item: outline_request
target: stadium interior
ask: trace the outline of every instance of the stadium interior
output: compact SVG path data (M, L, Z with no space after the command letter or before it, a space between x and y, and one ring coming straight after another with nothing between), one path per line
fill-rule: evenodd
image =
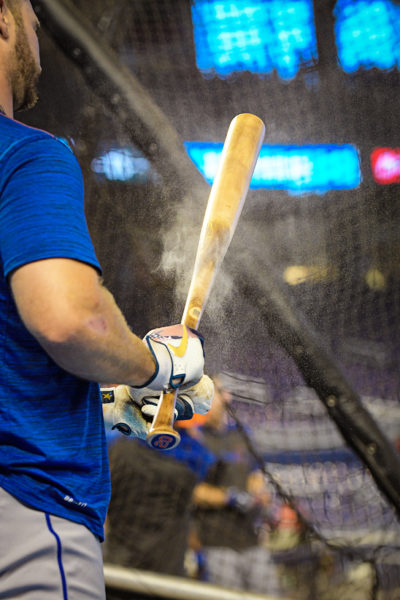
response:
M272 495L270 511L259 526L260 542L269 549L281 583L280 590L256 597L307 600L394 600L400 598L400 469L394 461L400 449L400 202L400 2L392 0L70 0L32 0L32 4L42 23L40 37L43 73L40 84L40 101L34 109L16 116L26 124L47 130L70 143L82 167L85 179L87 220L107 287L113 292L132 329L140 336L157 326L180 322L205 207L229 124L237 113L254 113L265 122L266 135L240 221L199 327L206 340L206 372L219 374L233 398L229 419L237 422ZM202 598L201 583L189 574L174 583L175 594L155 578L136 588L125 582L123 598ZM298 516L290 537L280 536L274 515L286 505ZM108 590L111 596L120 586L109 569ZM120 497L120 511L129 520L129 508ZM185 593L187 579L199 586ZM136 581L147 576L137 570Z

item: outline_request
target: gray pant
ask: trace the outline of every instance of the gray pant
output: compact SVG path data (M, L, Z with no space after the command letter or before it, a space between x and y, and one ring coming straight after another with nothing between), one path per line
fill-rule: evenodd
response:
M84 526L25 506L0 487L0 600L105 600L105 592L101 549L99 540Z
M253 547L240 551L236 551L232 549L224 547L206 547L205 554L207 563L206 567L209 582L224 587L235 589L240 589L262 594L270 594L280 596L281 590L279 576L277 568L272 559L269 550L261 546L259 547Z

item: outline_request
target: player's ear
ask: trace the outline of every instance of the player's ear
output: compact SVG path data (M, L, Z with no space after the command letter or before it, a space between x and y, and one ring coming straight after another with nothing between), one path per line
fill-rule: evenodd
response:
M9 11L6 3L5 0L0 0L0 37L6 40L9 38Z

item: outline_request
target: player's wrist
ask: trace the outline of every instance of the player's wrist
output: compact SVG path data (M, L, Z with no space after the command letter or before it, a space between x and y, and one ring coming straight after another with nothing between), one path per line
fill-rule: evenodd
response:
M234 486L227 488L226 495L227 506L228 506L237 510L240 512L245 513L249 511L253 508L254 504L254 500L252 496L246 491Z
M140 389L145 388L150 388L154 390L162 390L169 383L171 376L171 359L167 348L161 344L157 346L157 354L152 345L147 342L148 346L148 351L150 355L153 366L153 369L149 377L142 383L133 385L132 387Z
M144 340L155 363L155 370L145 382L132 385L138 389L146 387L155 390L176 389L180 387L184 388L193 385L199 381L203 375L204 361L203 339L197 332L181 324L152 330L145 336Z
M156 359L153 354L144 342L145 351L139 366L141 372L138 372L138 368L134 371L132 376L128 379L127 384L130 387L141 389L142 388L148 387L149 382L153 381L157 375L159 368L158 363Z

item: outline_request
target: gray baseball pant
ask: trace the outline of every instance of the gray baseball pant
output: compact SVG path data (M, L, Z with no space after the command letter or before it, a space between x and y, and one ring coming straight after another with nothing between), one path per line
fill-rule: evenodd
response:
M105 600L105 591L101 548L99 540L83 525L33 509L21 503L0 487L0 600Z

